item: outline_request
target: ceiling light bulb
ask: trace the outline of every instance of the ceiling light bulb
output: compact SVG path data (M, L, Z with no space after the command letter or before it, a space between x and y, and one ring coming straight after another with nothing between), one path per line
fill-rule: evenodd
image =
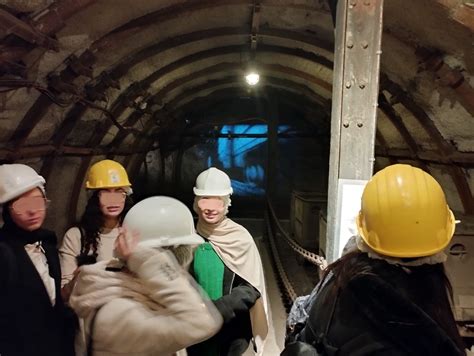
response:
M245 77L247 83L252 86L256 85L259 81L260 76L259 75L259 74L255 72L248 73Z

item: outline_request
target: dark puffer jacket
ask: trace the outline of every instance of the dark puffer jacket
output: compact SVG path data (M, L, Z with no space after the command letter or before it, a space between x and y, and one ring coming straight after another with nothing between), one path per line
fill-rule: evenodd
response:
M311 308L308 321L297 337L297 339L316 348L311 354L303 343L288 345L283 355L382 355L386 356L419 355L464 355L447 333L419 306L432 301L419 301L415 304L410 291L417 287L400 266L390 265L383 260L367 261L367 270L352 277L344 288L337 291L334 279L330 280L323 288ZM445 314L449 316L445 321L455 329L454 319L449 311ZM369 258L361 254L360 258Z
M5 356L68 356L74 354L74 338L76 323L76 319L72 311L63 304L60 293L60 283L61 277L59 260L56 247L56 237L53 232L42 229L29 233L19 229L10 223L3 227L0 232L0 355ZM47 260L50 276L55 279L56 295L56 303L52 306L44 284L35 267L24 248L24 244L33 242L28 240L41 241Z

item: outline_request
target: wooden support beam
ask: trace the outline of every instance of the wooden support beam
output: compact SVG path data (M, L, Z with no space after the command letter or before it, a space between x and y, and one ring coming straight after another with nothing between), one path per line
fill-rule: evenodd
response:
M260 23L260 16L261 6L259 1L254 0L254 2L252 8L251 26L250 31L250 48L251 58L254 59L256 54L258 38L258 35Z
M25 144L29 136L36 126L43 118L49 110L50 106L54 104L52 100L46 94L41 94L40 96L30 108L21 121L10 139L13 148L17 149ZM62 83L69 84L73 82L79 75L67 66L59 75ZM97 58L90 51L85 51L78 59L87 67L91 66Z
M52 157L52 158L60 156L95 156L108 154L110 151L109 147L89 147L68 146L64 145L58 149L55 145L49 144L42 144L44 145L24 146L19 149L14 151L9 149L0 149L0 160L9 161L14 161L22 159L40 157ZM124 150L115 150L113 155L125 156L139 153L142 151ZM46 170L50 170L45 168L44 168Z
M188 16L194 12L212 8L236 5L252 6L254 2L251 0L222 0L218 1L212 0L190 0L183 3L178 3L158 10L137 18L121 26L102 38L94 44L95 47L100 48L107 45L108 43L115 42L130 31L135 31L157 23L162 23L174 18L178 18ZM297 2L293 3L274 1L276 2L266 2L263 6L268 7L281 8L285 10L290 9L297 9L319 13L321 16L328 15L324 12L322 12L320 7ZM245 33L248 35L248 28ZM315 33L315 40L318 36Z
M441 159L448 160L448 156L455 152L455 148L445 140L432 120L426 113L412 98L412 97L397 84L389 79L386 75L381 75L381 84L382 88L388 91L392 96L396 97L397 101L405 107L409 111L410 111L415 118L422 126L438 148Z
M412 136L408 130L399 114L395 111L391 105L386 99L383 93L379 93L379 107L400 134L407 145L408 146L414 160L418 161L422 169L428 172L430 171L424 162L418 159L419 148L415 140Z
M418 146L416 142L404 124L402 119L399 114L395 111L388 101L386 100L384 95L380 93L379 98L379 107L389 120L393 124L408 146L415 158L419 150Z
M385 138L379 129L380 128L376 128L376 140L379 144L380 145L376 146L376 150L378 149L381 154L380 156L384 156L389 158L390 164L394 164L397 163L397 159L393 157L388 155L388 146L387 142ZM376 151L376 155L377 157L377 153Z
M466 178L466 173L461 167L454 165L449 165L448 168L457 189L466 215L474 215L474 200L472 192L468 182Z
M15 35L28 42L45 48L51 50L57 51L59 47L58 41L50 37L34 27L31 24L21 20L16 17L8 12L0 8L0 38L4 37L11 34Z
M400 160L419 160L428 164L434 164L447 166L455 164L457 166L468 168L474 168L474 156L470 153L457 152L452 154L449 158L449 162L443 159L440 159L439 153L436 151L430 151L426 150L420 151L416 157L414 157L411 150L407 149L389 149L380 142L381 146L376 146L377 152L377 156L390 158L391 157Z
M217 2L213 0L200 0L186 3L186 7L181 4L177 4L164 8L131 21L98 40L91 47L91 51L99 55L102 49L112 42L114 38L131 29L155 24L157 20L161 23L204 9L235 4L249 4L248 0L225 1ZM129 55L121 62L109 71L111 80L115 81L128 72L130 68L142 61L162 51L192 42L215 37L230 35L248 35L248 29L242 28L214 28L173 37ZM51 34L58 30L65 24L61 21L97 0L64 0L59 3L53 3L49 11L36 22L46 33ZM260 31L261 35L286 38L305 43L317 47L319 46L330 52L332 48L332 44L316 34L309 35L296 31L291 31L284 29L272 29L264 32ZM309 11L321 11L317 7L301 5L294 5L295 8L303 8ZM104 81L99 81L98 85L102 92L109 86L108 82L103 88ZM44 115L40 115L34 119L37 124ZM282 6L278 4L268 4L265 6ZM17 57L8 57L11 63ZM82 115L78 115L73 121L78 121ZM4 50L0 56L1 57L6 55ZM26 115L22 122L28 121ZM289 4L284 7L294 7ZM46 108L42 111L47 112Z
M26 141L30 134L38 123L40 122L42 118L47 112L51 103L51 99L44 94L40 94L39 98L35 101L18 125L14 132L9 140L9 146L16 150L25 144Z
M16 34L26 40L38 45L45 46L47 49L50 45L54 50L58 43L51 37L58 31L65 26L67 19L98 0L63 0L53 2L49 7L35 18L28 27L22 26L17 26L16 30ZM10 47L2 48L3 58L8 58L8 62L13 63L19 62L23 56L27 54L35 46L31 45L30 46L14 47ZM1 20L5 25L5 17Z
M423 48L418 48L415 52L420 59L420 70L428 70L435 74L438 83L439 83L454 90L461 105L474 117L474 89L465 78L459 69L453 69L443 61L443 55Z
M245 35L245 29L226 27L189 33L167 39L143 49L136 53L128 56L109 71L102 73L101 78L94 86L89 87L89 91L104 92L110 87L117 88L117 80L128 72L131 67L161 52L177 46L184 45L207 38L234 35ZM136 84L143 88L147 88L164 76L184 66L216 56L240 52L243 47L238 45L208 49L182 58L159 69L141 81ZM331 70L333 62L317 54L300 49L269 45L260 45L260 51L280 53L296 56L317 63ZM315 37L292 31L275 29L262 31L261 35L279 38L289 39L316 46L318 42ZM76 104L67 115L67 119L61 126L61 136L66 137L73 130L75 123L79 121L86 110L78 108L82 104ZM120 114L127 107L126 102L131 95L132 85L112 104L115 114ZM158 102L157 96L152 96L149 101ZM45 115L40 115L35 119L39 121Z
M236 36L244 36L248 35L248 29L239 27L221 27L204 30L201 30L183 34L165 39L161 42L155 43L136 52L128 55L123 60L107 71L112 78L117 79L127 74L130 68L159 54L170 49L188 45L205 39L209 40L221 37ZM318 52L323 49L326 52L332 52L332 43L324 41L314 34L310 35L305 33L284 29L272 28L270 29L260 29L259 35L263 37L267 37L279 39L284 39L299 42L312 47Z
M81 163L77 172L76 176L69 199L67 217L67 225L72 225L76 219L77 209L80 193L84 186L84 181L87 171L92 160L92 156L84 157L81 159Z
M212 80L211 80L206 83L191 88L177 95L167 102L165 108L169 109L176 108L183 101L190 97L195 96L198 91L206 90L215 86L221 85L232 82L235 82L244 84L241 75ZM271 71L279 74L284 74L309 81L317 86L320 80L305 73L282 66L274 66L260 65L259 67L262 74L262 85L267 84L277 83L280 78L276 78L270 75ZM323 107L327 107L327 99L321 96L302 84L293 84L293 86L297 86L301 89L306 88L302 93L313 93L311 97ZM239 63L232 64L219 64L220 69L226 72L234 70L238 70L241 68ZM200 76L191 75L187 79L188 82L195 79ZM206 73L202 71L198 73Z
M396 97L399 103L409 110L426 131L437 147L438 151L439 160L447 165L451 164L450 173L463 205L466 214L472 214L474 211L474 202L473 195L466 177L462 172L461 168L456 166L451 158L458 152L453 145L446 141L432 120L420 106L397 84L391 81L385 76L383 79L383 87Z

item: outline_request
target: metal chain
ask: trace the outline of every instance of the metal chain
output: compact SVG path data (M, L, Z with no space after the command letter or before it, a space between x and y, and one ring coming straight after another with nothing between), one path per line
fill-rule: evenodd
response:
M280 224L279 221L271 204L270 201L267 201L269 209L270 214L273 221L277 227L279 231L291 248L298 254L310 262L317 266L322 270L326 269L328 264L325 258L307 250L300 246L295 240L290 237Z
M297 295L285 270L279 256L274 237L270 220L267 211L266 213L266 219L267 233L271 250L271 254L274 262L278 278L283 288L282 290L283 300L288 313Z

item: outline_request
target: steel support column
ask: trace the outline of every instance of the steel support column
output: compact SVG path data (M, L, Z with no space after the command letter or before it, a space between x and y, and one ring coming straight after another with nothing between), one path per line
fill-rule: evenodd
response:
M328 261L334 261L338 256L339 245L337 231L341 224L337 216L338 207L342 202L338 189L341 180L366 180L371 177L374 163L374 147L376 127L376 116L379 81L379 68L381 47L383 0L339 0L337 7L332 107L330 161L328 192L328 209L326 255Z

